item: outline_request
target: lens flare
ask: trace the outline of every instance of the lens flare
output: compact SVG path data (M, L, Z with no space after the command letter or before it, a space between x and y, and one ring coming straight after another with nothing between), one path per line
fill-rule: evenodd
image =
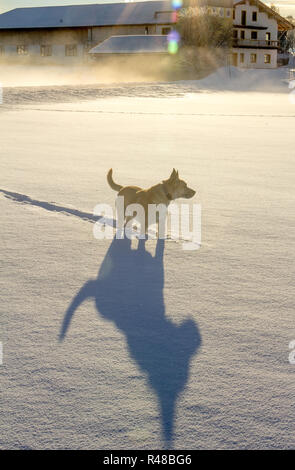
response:
M180 36L178 32L174 30L169 33L167 38L168 40L168 52L171 54L175 54L178 52L179 46Z
M180 39L180 34L175 30L174 30L169 33L167 38L168 44L168 52L171 54L175 54L178 52ZM176 23L178 18L178 14L177 10L181 8L183 4L182 0L172 0L172 4L174 11L172 15L172 21Z
M174 41L178 43L180 40L180 33L179 35L178 31L174 30L172 31L168 34L168 41L171 42L169 41Z
M176 41L172 40L170 42L169 40L168 47L168 52L171 54L176 54L178 51L178 43Z
M183 4L182 0L172 0L172 7L175 9L179 9L181 8Z
M178 21L178 13L175 9L172 13L172 22L175 23Z

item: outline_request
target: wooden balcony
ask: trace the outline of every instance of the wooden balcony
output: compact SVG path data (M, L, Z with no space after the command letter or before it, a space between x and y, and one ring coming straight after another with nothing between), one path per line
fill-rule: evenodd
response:
M278 40L266 40L250 39L246 39L234 38L233 41L233 47L250 48L257 48L268 49L266 48L276 49L280 47L279 42Z

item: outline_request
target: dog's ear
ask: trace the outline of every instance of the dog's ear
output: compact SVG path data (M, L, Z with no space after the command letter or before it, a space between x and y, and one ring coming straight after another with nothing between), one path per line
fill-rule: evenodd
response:
M169 178L170 181L172 181L178 178L178 173L175 169L174 167L173 170Z

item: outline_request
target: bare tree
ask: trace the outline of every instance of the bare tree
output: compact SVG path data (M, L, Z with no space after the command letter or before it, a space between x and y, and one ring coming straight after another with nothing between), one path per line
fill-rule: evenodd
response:
M294 29L288 31L286 39L286 48L289 49L295 50L295 18L292 17L294 16L289 15L287 18L289 22L293 24L294 25Z
M233 33L233 26L232 19L227 19L210 13L206 7L199 8L193 7L181 9L176 28L180 35L181 40L179 53L177 58L180 65L188 70L194 75L204 76L212 71L221 65L225 65L232 43Z
M210 14L207 8L197 8L199 9L191 7L184 9L180 12L177 27L181 37L182 45L184 46L207 47L213 48L226 47L231 47L232 41L232 25L233 27L232 19L226 19L216 15Z

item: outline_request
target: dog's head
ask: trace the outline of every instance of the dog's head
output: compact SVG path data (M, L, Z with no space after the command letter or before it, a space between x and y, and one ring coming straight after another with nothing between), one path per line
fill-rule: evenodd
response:
M193 197L196 193L196 191L188 187L186 182L185 181L180 179L179 177L178 170L177 172L174 168L169 178L163 182L172 199L182 198L186 198L188 199Z

